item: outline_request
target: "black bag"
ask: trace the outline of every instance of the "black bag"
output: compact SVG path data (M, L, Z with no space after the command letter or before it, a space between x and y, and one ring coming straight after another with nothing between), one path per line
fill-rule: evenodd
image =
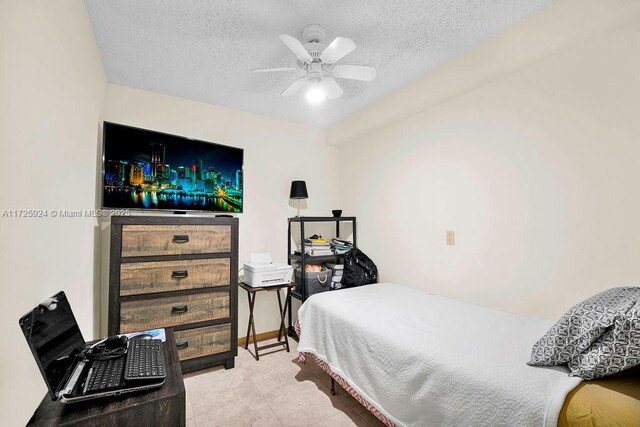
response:
M378 269L374 262L364 253L357 248L353 248L344 254L344 270L341 283L346 287L354 287L378 282Z

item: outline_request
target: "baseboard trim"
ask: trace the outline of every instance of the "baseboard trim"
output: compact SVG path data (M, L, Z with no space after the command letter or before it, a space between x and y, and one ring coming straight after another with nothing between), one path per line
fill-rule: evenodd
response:
M272 330L274 331L263 332L265 333L256 334L256 339L258 342L276 338L278 337L278 330ZM238 347L244 347L245 345L245 337L238 339ZM251 334L249 337L249 343L253 343L253 337ZM284 332L287 333L288 331Z

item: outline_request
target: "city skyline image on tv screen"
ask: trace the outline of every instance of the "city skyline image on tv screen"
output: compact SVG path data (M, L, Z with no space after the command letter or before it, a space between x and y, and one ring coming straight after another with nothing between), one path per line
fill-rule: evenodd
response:
M243 153L242 149L112 123L104 122L103 197L102 204L104 208L135 209L190 210L240 213L243 209Z

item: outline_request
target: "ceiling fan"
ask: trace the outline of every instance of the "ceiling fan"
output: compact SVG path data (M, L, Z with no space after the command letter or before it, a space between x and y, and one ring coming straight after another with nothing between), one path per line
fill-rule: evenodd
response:
M326 97L333 99L340 97L344 92L334 77L364 81L370 81L376 77L376 69L370 66L348 65L335 65L335 63L355 49L356 45L351 39L340 37L335 38L328 46L324 42L326 34L323 28L319 25L312 24L306 26L303 30L303 42L287 34L283 34L278 37L296 55L296 67L287 67L260 69L251 70L258 73L302 70L307 74L294 82L282 92L280 96L290 96L296 93L305 86L310 86L306 97L313 102L319 102Z

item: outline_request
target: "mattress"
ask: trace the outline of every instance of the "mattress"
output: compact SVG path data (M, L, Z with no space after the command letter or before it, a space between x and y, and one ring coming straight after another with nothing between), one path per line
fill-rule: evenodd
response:
M558 427L578 427L607 426L640 427L640 366L624 372L597 380L584 381L580 384L567 396L560 414L558 422Z

